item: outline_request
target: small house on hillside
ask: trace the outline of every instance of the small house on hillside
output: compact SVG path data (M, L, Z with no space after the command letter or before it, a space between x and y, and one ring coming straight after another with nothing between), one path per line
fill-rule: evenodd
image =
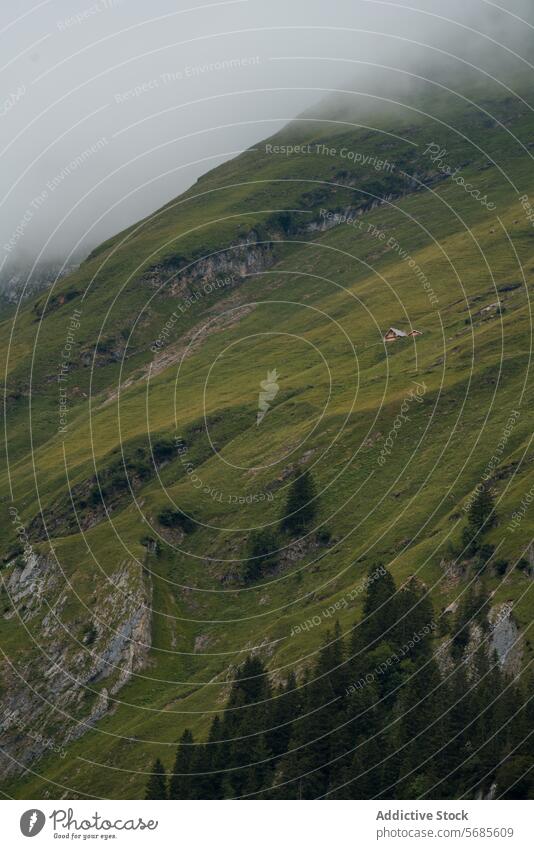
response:
M390 327L384 336L384 341L388 342L397 340L398 338L407 337L407 333L402 330L392 327Z
M398 328L390 327L384 335L384 342L390 342L395 341L400 338L405 338L417 336L422 335L421 331L413 329L408 332L406 332Z

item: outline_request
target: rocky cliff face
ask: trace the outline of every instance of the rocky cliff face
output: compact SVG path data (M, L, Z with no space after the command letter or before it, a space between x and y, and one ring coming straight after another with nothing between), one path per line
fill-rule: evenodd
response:
M487 617L483 622L473 621L468 625L468 637L467 644L463 653L462 660L466 665L467 674L472 675L475 656L482 646L490 659L496 659L502 671L510 677L515 677L521 672L524 648L521 636L521 632L513 616L513 605L507 602L494 605L490 608ZM437 660L442 672L449 675L452 670L455 662L451 654L452 638L446 638L441 644L437 651Z
M153 266L146 270L140 279L140 284L156 288L159 294L168 297L184 296L197 284L213 283L218 277L230 275L239 281L249 275L260 272L274 263L276 258L272 243L252 229L245 237L240 238L225 249L209 253L196 259L179 256L172 257ZM273 239L279 238L280 234L271 234Z
M13 564L5 586L8 604L4 617L18 627L24 637L25 649L20 652L6 653L0 662L2 677L2 711L0 715L0 746L4 754L2 767L6 776L15 774L50 750L64 756L63 745L83 734L99 719L114 707L114 695L146 664L151 642L151 585L139 562L125 560L108 576L95 573L95 587L89 605L77 594L76 586L63 571L54 554L45 555L31 553L24 563Z
M520 672L522 663L523 649L520 632L512 613L512 604L506 603L493 606L488 615L491 634L490 643L492 651L496 652L501 667L510 674L515 676Z

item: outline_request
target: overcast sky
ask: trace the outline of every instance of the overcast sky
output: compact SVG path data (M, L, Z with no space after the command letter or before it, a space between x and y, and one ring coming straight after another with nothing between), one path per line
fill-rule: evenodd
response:
M530 0L502 0L498 5L484 0L242 0L206 3L202 0L21 0L1 4L0 25L2 68L0 190L0 264L20 259L61 258L91 247L179 194L204 172L270 134L335 88L365 89L374 77L370 62L437 75L446 52L455 54L496 74L513 50L522 53L533 31L516 15L534 22L534 9ZM392 83L402 75L391 72Z

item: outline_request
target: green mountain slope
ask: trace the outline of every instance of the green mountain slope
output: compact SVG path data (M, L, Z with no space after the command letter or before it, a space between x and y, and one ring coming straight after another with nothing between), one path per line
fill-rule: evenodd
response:
M306 115L275 136L206 175L179 199L99 247L79 269L2 324L2 358L5 373L4 558L0 642L2 649L6 793L24 798L69 795L127 798L142 795L150 765L158 756L168 765L185 726L202 738L225 701L234 670L252 650L261 654L275 682L292 670L302 676L336 615L344 632L352 628L362 600L357 590L373 562L384 562L400 585L414 574L424 583L443 624L435 641L447 639L447 611L474 584L483 584L494 610L511 602L510 629L519 629L520 639L507 661L530 663L532 516L527 509L534 482L531 442L531 298L534 264L534 232L518 197L534 194L534 114L524 101L490 91L476 106L453 96L426 94L406 109L333 120ZM258 580L246 581L247 555L254 528L277 529L292 479L301 470L311 470L318 491L316 523L297 541L281 534L276 563ZM469 500L485 476L492 479L498 520L483 538L497 550L485 568L461 545ZM383 343L389 326L422 334ZM258 424L260 393L269 407Z

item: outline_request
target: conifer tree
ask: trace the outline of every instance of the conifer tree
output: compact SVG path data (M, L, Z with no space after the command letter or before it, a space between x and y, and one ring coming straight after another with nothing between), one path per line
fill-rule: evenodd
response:
M152 800L167 799L167 778L165 769L159 757L154 763L152 769L152 773L149 778L146 787L145 800Z
M296 675L292 672L288 677L283 687L279 689L272 703L269 718L269 730L266 734L267 744L275 759L285 754L292 734L293 724L300 712L302 698L297 684Z
M458 794L458 789L462 781L471 746L472 722L474 717L473 708L473 702L466 674L466 664L461 662L456 664L448 678L446 685L443 689L442 700L445 724L443 747L440 757L439 783L437 787L440 796L444 798L452 798Z
M298 723L298 733L296 739L301 747L298 754L297 764L300 772L299 789L299 798L317 799L328 791L330 775L328 764L331 758L333 740L332 733L340 724L340 693L336 692L335 679L335 671L342 661L344 650L340 639L333 639L333 635L329 630L326 635L316 663L313 668L311 679L307 687L306 699L309 706L304 712L304 719Z
M442 674L431 653L432 633L405 654L398 646L432 622L432 609L424 586L413 579L398 592L388 571L369 583L364 605L364 622L354 629L349 652L337 622L333 633L328 632L314 664L304 669L299 687L293 674L273 695L265 667L258 657L248 657L237 671L222 720L215 716L207 745L194 746L190 798L231 798L240 797L296 799L339 798L458 798L486 793L496 780L499 793L506 798L525 798L533 793L531 777L524 774L534 755L534 704L529 700L531 683L511 684L482 644L474 657L464 652L471 619L487 630L486 590L480 585L465 594L456 616L455 637L449 650L455 665ZM185 744L193 739L182 735L175 772L187 772ZM401 628L394 617L398 615L406 621ZM508 720L523 705L513 723Z
M412 578L397 594L395 602L397 621L395 634L397 643L402 649L408 646L410 650L410 656L419 656L430 653L431 637L435 627L433 610L428 591L417 579Z
M368 584L363 607L363 617L359 627L361 639L365 648L369 651L376 647L377 642L381 639L392 641L395 635L397 624L397 612L396 589L394 581L389 571L381 567L384 572L377 577L377 566L372 566L369 572Z
M183 733L180 739L173 770L170 780L169 787L169 799L188 799L193 798L192 794L191 769L194 753L194 739L191 731L187 728Z
M228 708L232 708L234 704L238 699L238 694L243 694L243 699L242 704L253 704L261 700L266 700L269 689L269 682L266 673L266 669L260 658L256 656L249 656L237 670L228 703Z
M349 682L349 671L348 666L345 660L345 648L340 625L336 620L333 633L329 629L326 634L324 646L320 653L317 669L317 675L326 675L334 697L341 697L346 689Z
M486 646L482 645L478 651L475 660L475 672L477 680L477 684L472 693L473 712L476 719L471 729L472 744L480 769L481 778L495 770L499 759L499 752L503 749L507 748L509 727L506 723L502 708L505 704L506 698L503 688L502 677L497 657L489 658ZM516 711L515 698L511 712L505 711L507 715L511 715ZM512 687L509 692L514 692Z
M531 758L523 756L513 756L506 759L497 772L497 786L499 794L499 798L506 799L525 800L534 798L534 771Z
M190 798L195 799L212 799L213 785L212 767L210 755L210 747L207 745L195 745L191 765Z
M316 488L311 472L305 471L296 478L290 486L283 515L280 522L281 530L291 533L300 533L308 527L316 515L317 511Z
M493 493L489 485L484 485L477 493L470 506L468 514L469 523L473 529L478 530L484 528L484 531L490 528L496 521L495 508Z
M352 779L346 790L344 798L357 799L376 799L384 788L388 775L391 782L392 777L387 758L389 746L385 744L387 735L384 731L383 735L374 735L369 738L363 737L359 738L351 766Z
M264 665L259 657L248 657L237 671L234 680L221 726L221 735L226 742L222 743L220 751L224 766L225 774L222 779L224 791L232 797L238 797L257 789L258 778L251 779L251 765L264 759L264 744L262 730L268 728L267 716L271 693L271 689ZM250 789L254 783L254 789Z
M206 748L207 752L207 765L210 771L210 775L206 777L206 783L208 787L208 794L205 798L214 799L218 799L223 798L222 793L223 770L225 765L223 749L223 743L221 742L222 730L222 725L219 716L215 715L210 730Z
M413 667L405 691L402 707L402 716L400 722L400 755L402 763L400 779L400 791L406 793L417 774L428 776L436 770L435 756L443 742L442 737L442 724L440 720L442 709L441 676L434 660L424 662L419 668Z
M462 544L465 550L466 554L470 557L474 556L480 547L482 535L494 525L496 521L495 504L492 489L487 483L481 489L477 491L468 511L468 525L463 529L462 536Z

